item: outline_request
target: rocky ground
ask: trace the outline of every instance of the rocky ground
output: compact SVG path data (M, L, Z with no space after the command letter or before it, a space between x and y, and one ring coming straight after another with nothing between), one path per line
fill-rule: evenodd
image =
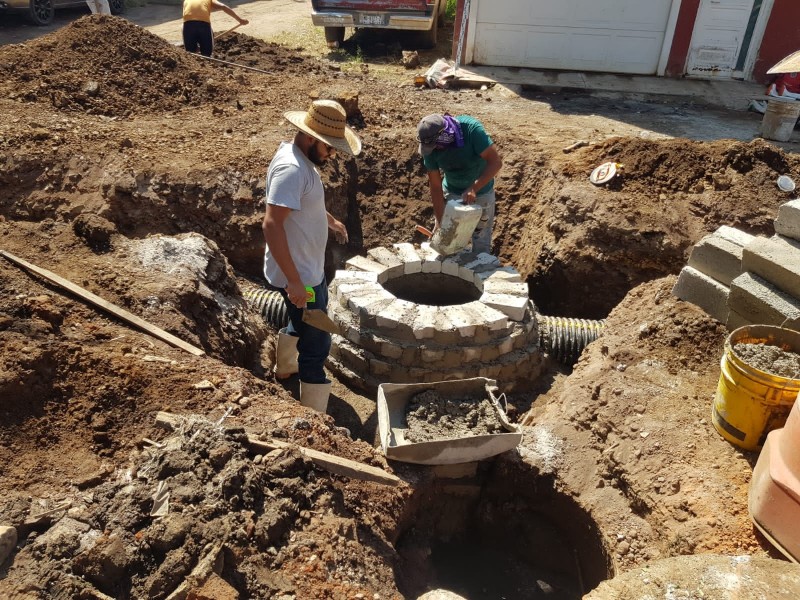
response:
M709 423L726 331L724 326L669 293L693 243L722 224L769 236L778 207L788 199L773 183L781 173L800 178L799 157L759 138L703 140L702 123L760 123L757 115L726 113L697 103L544 94L509 88L434 90L414 86L416 71L399 67L400 47L382 45L376 56L317 52L233 33L218 44L215 57L251 67L245 70L199 59L121 18L90 16L38 39L0 49L0 249L61 276L204 351L202 356L171 346L7 260L0 261L0 524L16 527L18 541L0 572L0 594L12 598L416 598L430 589L446 588L468 597L577 598L607 579L669 557L717 555L780 557L754 530L746 511L748 482L757 455L736 450ZM323 170L329 209L349 227L348 245L331 244L327 263L331 276L349 257L392 242L423 241L413 225L433 221L413 126L424 114L446 110L480 117L503 154L493 251L522 274L540 311L547 315L607 320L602 338L588 347L574 369L553 362L535 387L507 396L513 420L531 411L520 450L459 472L387 462L375 445L375 399L336 381L327 416L310 413L270 376L272 332L241 294L259 275L265 168L279 141L293 135L281 114L322 96L340 99L365 145L358 159L339 157ZM384 469L403 480L394 486L331 473L300 452L298 445ZM587 181L592 168L608 160L623 165L620 176L602 188ZM796 566L775 562L789 576L783 588L800 587ZM160 410L181 417L167 430L155 422ZM561 150L581 138L590 143L572 152Z

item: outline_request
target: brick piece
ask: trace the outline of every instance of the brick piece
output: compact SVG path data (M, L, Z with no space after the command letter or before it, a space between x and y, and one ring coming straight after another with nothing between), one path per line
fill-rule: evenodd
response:
M389 278L402 274L404 270L404 264L403 262L392 249L382 246L380 247L372 248L367 251L367 257L379 263L389 267Z
M507 266L475 274L476 280L476 284L480 284L489 280L500 279L515 282L519 282L523 280L516 269L510 266Z
M415 305L407 300L395 299L392 303L385 307L375 313L376 319L376 323L379 328L394 329L401 325L407 325L408 321L406 314L415 315L414 309Z
M743 247L715 234L704 236L694 247L689 258L688 265L724 284L729 286L731 282L742 273L742 257Z
M723 323L727 323L728 313L727 302L730 288L691 267L686 266L682 269L678 279L672 291L674 295L683 300L693 303L702 309L709 315Z
M757 275L796 298L800 298L800 242L780 236L774 236L770 238L757 237L743 249L742 266L743 270Z
M362 271L373 272L377 274L377 279L379 283L384 283L389 277L388 275L389 267L382 264L369 258L358 255L356 255L346 261L346 267L349 269Z
M412 329L416 339L432 338L435 334L435 330L436 317L441 308L437 306L421 305L417 305L415 314L413 320Z
M420 245L419 254L422 260L422 273L441 273L442 269L442 262L445 257L430 247L430 242L425 242Z
M781 205L778 212L778 215L774 223L776 233L785 237L800 241L800 199L795 199Z
M741 318L751 323L783 326L797 330L800 325L800 300L782 291L757 275L750 273L744 273L732 282L728 304L731 314L728 319L728 327L739 322Z
M422 269L422 259L412 243L398 243L392 245L397 255L404 263L404 273L407 274L419 273Z
M465 310L473 314L473 320L484 328L493 331L497 331L507 329L509 325L507 316L503 313L478 301L474 301L460 306Z
M511 295L528 299L528 294L529 292L527 283L521 282L514 282L501 279L488 279L483 284L483 292L486 293L507 295Z
M449 306L444 308L448 318L451 321L462 337L469 337L474 336L477 325L474 319L473 315L463 309L463 305L456 305L454 306Z
M503 313L510 319L514 321L522 321L525 317L527 313L529 302L527 296L523 297L503 294L485 293L479 298L482 303Z

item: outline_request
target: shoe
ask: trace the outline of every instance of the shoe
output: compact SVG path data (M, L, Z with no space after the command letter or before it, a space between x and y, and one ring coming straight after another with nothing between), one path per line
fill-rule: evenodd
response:
M751 100L747 109L761 114L765 114L767 107L767 102L763 101Z
M285 327L279 331L276 349L276 358L273 370L276 379L285 379L298 372L299 369L297 359L298 359L297 344L298 338L286 333Z
M300 381L300 401L301 405L311 408L316 411L324 414L327 410L328 401L332 383L330 382L319 384L307 383Z

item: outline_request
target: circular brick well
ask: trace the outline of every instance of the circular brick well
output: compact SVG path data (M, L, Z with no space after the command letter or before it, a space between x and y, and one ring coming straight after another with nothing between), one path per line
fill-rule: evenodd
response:
M496 257L486 254L460 253L446 258L426 245L403 243L369 250L366 257L357 256L347 261L345 270L338 270L331 284L329 314L339 327L342 335L334 335L328 365L337 375L370 390L381 383L407 383L439 381L481 376L497 380L500 389L512 389L521 383L536 379L541 371L542 360L535 307L528 296L528 288L514 268L502 265Z

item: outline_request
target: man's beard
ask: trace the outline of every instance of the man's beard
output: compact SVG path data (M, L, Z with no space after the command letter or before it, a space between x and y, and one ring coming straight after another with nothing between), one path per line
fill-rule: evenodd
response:
M318 149L318 145L316 143L309 147L308 153L308 157L311 162L318 166L323 166L328 157L322 158L321 154Z

